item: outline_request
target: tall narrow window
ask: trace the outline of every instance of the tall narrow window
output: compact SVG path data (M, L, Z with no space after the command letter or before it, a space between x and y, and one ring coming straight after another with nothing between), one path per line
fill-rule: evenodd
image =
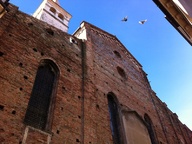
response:
M147 114L144 115L145 123L146 121L148 131L152 144L157 144L155 134L153 128L152 122L150 118Z
M56 66L52 61L48 60L44 60L40 65L38 68L36 76L31 95L25 117L24 122L27 125L29 125L38 129L45 130L46 132L49 128L49 124L48 124L51 120L50 121L51 115L51 111L53 107L53 97L55 89L57 76L58 74L58 70Z
M121 144L120 137L120 122L118 110L117 104L114 99L113 95L109 93L107 96L108 100L108 105L110 117L110 123L112 134L114 144Z

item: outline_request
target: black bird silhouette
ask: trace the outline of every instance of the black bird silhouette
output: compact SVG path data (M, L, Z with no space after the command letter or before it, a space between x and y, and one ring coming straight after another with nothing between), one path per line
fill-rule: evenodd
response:
M140 24L143 24L148 20L146 19L144 20L139 21Z
M120 21L125 21L125 23L128 19L128 17L126 16Z

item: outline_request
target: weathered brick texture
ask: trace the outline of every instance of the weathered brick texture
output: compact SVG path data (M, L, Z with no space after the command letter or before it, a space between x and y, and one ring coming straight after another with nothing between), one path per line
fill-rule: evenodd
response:
M110 119L108 107L107 94L112 91L117 98L120 115L122 110L127 111L134 111L144 122L144 115L146 114L151 118L156 137L159 143L176 144L182 142L188 144L192 143L192 132L184 125L180 122L178 118L156 95L151 88L141 65L130 53L116 37L86 22L84 25L86 29L87 40L83 41L59 30L49 25L19 11L14 5L9 5L11 11L5 14L0 20L0 91L0 142L4 144L19 143L38 144L42 143L65 144L83 143L88 144L113 144L112 136L110 126ZM53 118L52 127L50 132L45 132L26 126L23 122L34 82L38 66L43 59L50 59L59 67L59 74ZM74 39L77 43L70 43L70 37Z

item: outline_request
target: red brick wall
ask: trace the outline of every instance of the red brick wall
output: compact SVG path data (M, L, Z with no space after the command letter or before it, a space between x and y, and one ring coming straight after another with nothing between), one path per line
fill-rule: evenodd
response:
M60 73L57 90L52 129L51 134L51 141L54 143L76 143L76 141L81 140L81 99L82 87L81 53L81 42L77 40L79 45L70 43L69 39L71 36L31 17L18 11L13 11L16 7L10 7L11 11L5 15L0 20L0 51L2 54L0 57L0 87L1 91L0 96L0 105L2 108L0 111L0 141L6 144L22 142L25 135L27 144L28 143L46 143L48 135L40 133L31 129L30 128L27 136L26 133L26 128L23 121L33 85L37 69L42 59L51 59L59 68ZM46 31L51 29L54 33L53 36Z
M85 22L84 25L86 29L87 34L86 51L86 60L87 68L86 79L89 83L85 88L85 90L90 89L84 96L91 100L92 105L91 106L90 101L86 101L85 106L85 113L87 113L87 119L94 117L97 113L97 107L99 107L100 115L93 119L98 119L106 122L105 124L99 123L99 120L96 125L86 123L87 127L92 128L97 135L94 142L101 143L107 143L110 138L102 133L106 133L110 135L109 122L108 123L109 119L107 99L107 94L112 91L116 96L119 102L119 110L136 111L144 120L144 114L148 114L152 121L154 130L157 137L157 141L164 143L178 143L182 141L186 143L191 143L190 136L191 132L190 129L184 130L185 126L179 121L177 117L174 117L174 113L158 98L151 88L145 73L142 69L142 67L139 63L126 49L116 37L90 24ZM117 67L121 67L124 71L126 75L124 79L118 72ZM97 131L98 127L104 127L99 132ZM117 51L121 57L117 56L114 51ZM190 134L187 135L187 131L190 131ZM85 132L87 137L89 132ZM92 113L96 110L96 114ZM90 107L92 109L90 112ZM176 129L180 129L179 131Z

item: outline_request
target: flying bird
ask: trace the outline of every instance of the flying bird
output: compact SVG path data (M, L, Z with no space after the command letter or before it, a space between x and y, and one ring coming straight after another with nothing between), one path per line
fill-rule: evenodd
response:
M143 24L148 20L146 19L144 20L139 21L140 24Z
M128 17L126 16L120 21L125 21L125 23L128 19Z

